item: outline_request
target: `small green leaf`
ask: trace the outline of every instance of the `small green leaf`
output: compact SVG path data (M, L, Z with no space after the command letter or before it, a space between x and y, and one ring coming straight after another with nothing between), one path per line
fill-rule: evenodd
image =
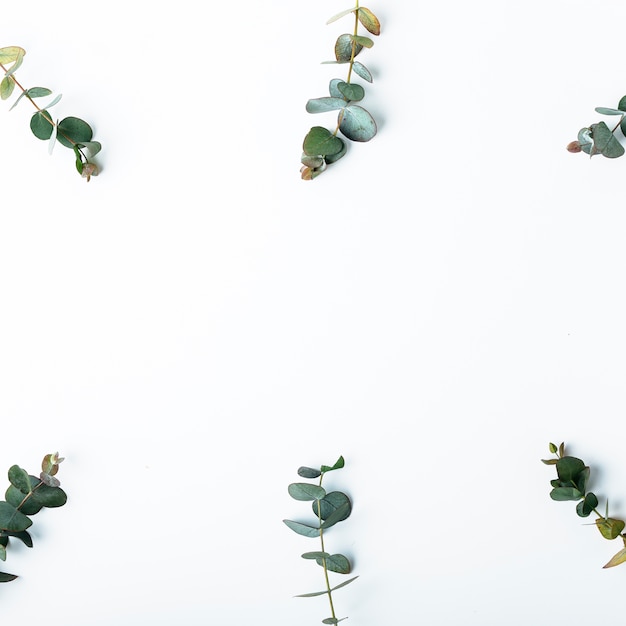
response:
M330 155L326 155L325 159L326 163L331 164L337 161L345 155L347 151L347 147L344 141L338 138L342 145L342 149L338 152L334 154Z
M600 532L604 538L611 540L617 538L624 529L626 523L622 520L611 518L599 518L595 522Z
M11 46L7 47L0 48L0 63L4 65L16 61L20 58L24 56L26 52L23 48L16 46Z
M41 87L34 87L26 90L25 93L28 97L32 98L43 97L50 95L53 92L49 89Z
M6 548L4 545L0 545L0 560L2 561L6 561Z
M348 14L352 13L357 9L354 7L351 8L343 11L335 15L329 19L326 23L327 25L334 22Z
M66 147L73 148L73 143L82 144L90 142L93 136L93 132L91 128L87 123L80 119L75 117L67 117L59 122L58 127L58 134L57 138L59 142Z
M13 465L8 471L8 476L10 483L18 489L22 494L29 494L31 491L31 485L28 473L17 465Z
M0 501L0 529L15 532L23 531L24 530L32 525L32 521L25 515L19 511L12 505L4 501Z
M316 559L317 564L323 567L324 558L326 562L326 568L330 571L343 574L348 574L351 570L351 566L349 560L344 555L338 554L315 558Z
M353 35L347 34L343 34L338 37L335 46L335 58L340 63L344 63L348 62L359 54L363 47L361 44L356 43L353 39Z
M320 470L312 468L302 466L297 471L298 475L304 478L310 479L314 479L320 476L321 474ZM313 167L317 167L319 165L311 165L308 163L304 163Z
M625 96L621 98L618 105L618 109L621 111L626 112L626 96Z
M329 130L323 127L312 127L306 136L303 143L303 150L307 155L314 156L323 156L335 154L341 151L343 147L343 142L337 137L333 136Z
M594 143L592 154L597 153L601 154L607 158L616 158L620 157L624 154L625 150L619 141L603 121L590 127Z
M558 501L572 501L579 500L585 496L577 489L573 487L557 487L550 492L550 496L553 500Z
M614 115L625 115L626 113L625 111L620 110L611 108L601 107L596 107L595 110L598 113L611 116Z
M351 506L348 502L337 509L330 515L325 519L321 527L324 531L341 521L345 520L350 515L351 511Z
M301 557L304 559L313 560L324 557L328 557L332 556L329 553L321 551L310 551L312 552L307 552L302 554Z
M11 537L15 537L24 543L27 547L32 548L33 546L33 542L31 536L26 530L18 532L13 532L5 531L5 534Z
M322 465L321 468L321 472L324 473L331 471L332 471L343 468L345 465L345 461L343 457L344 456L340 456L333 466Z
M580 459L566 455L565 457L558 459L556 466L558 476L561 481L566 482L574 480L581 471L585 469L585 463Z
M342 109L347 104L343 98L325 97L320 97L322 98L310 99L306 104L306 111L310 113L319 113Z
M364 88L361 85L343 82L340 82L337 86L337 88L345 99L349 101L359 101L363 99L365 94Z
M598 505L598 500L596 496L591 491L585 495L585 499L576 506L576 510L577 514L581 517L588 517Z
M340 113L340 120L339 127L341 132L349 139L353 141L365 142L370 140L376 135L377 129L375 121L368 111L358 105L348 104Z
M558 459L550 459L544 460L546 459L541 459L542 463L546 464L547 465L554 465L556 464Z
M340 510L345 514L347 506L347 514L343 519L347 518L350 514L351 510L351 502L347 495L341 492L335 491L326 494L326 496L318 502L319 501L312 502L312 509L314 514L318 517L318 504L321 509L321 516L322 520L326 520L338 510Z
M355 73L363 79L372 84L373 80L372 75L368 69L361 63L356 60L353 64L353 69Z
M46 110L35 112L31 119L30 124L31 132L39 139L44 140L48 140L52 134L53 125L50 121L52 118Z
M0 83L0 99L5 100L9 98L14 90L15 84L14 80L10 77L5 76Z
M323 595L328 593L328 589L323 591L310 593L306 594L301 594L294 597L313 597ZM330 589L331 592L336 590L349 584L358 578L358 576L356 576Z
M9 573L0 572L0 583L3 583L12 581L16 579L17 577L16 575L8 574Z
M325 489L320 486L314 485L307 483L293 483L288 486L289 495L293 498L300 501L309 501L322 499L326 494Z
M319 537L320 533L320 528L311 526L290 520L283 520L283 522L291 529L298 534L308 537Z
M352 35L351 37L352 39L356 44L366 48L372 48L374 44L373 40L369 38L364 36Z
M380 35L380 23L377 17L373 13L370 9L361 6L358 10L358 16L359 20L364 27L372 34L377 36Z
M557 453L557 447L554 443L550 443L549 446L549 448L550 452L554 454Z

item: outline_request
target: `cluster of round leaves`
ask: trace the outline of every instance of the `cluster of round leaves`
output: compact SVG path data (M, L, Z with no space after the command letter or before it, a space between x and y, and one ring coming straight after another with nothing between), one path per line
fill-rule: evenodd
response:
M556 454L556 458L543 460L544 464L556 466L557 478L550 481L552 488L549 496L556 501L578 501L576 511L579 516L585 518L594 513L598 516L594 523L603 537L610 540L622 537L625 547L616 554L603 568L608 568L626 562L626 536L623 532L626 524L623 520L609 517L607 500L605 516L596 511L599 503L597 496L592 492L587 490L590 473L590 469L581 459L565 454L564 442L557 446L550 442L549 447L551 453Z
M599 154L608 158L618 158L626 153L623 145L615 134L619 130L623 138L626 136L626 95L619 100L617 108L598 107L594 110L602 115L613 116L619 116L619 121L611 128L604 122L599 122L583 128L579 131L577 139L568 144L567 149L573 153L583 152L592 156Z
M93 139L93 132L90 126L84 120L74 117L68 117L56 122L49 111L54 106L61 100L61 93L42 108L35 103L35 99L50 96L53 91L44 87L23 88L14 76L16 70L21 66L25 53L23 48L16 46L0 48L0 69L5 73L0 83L0 99L5 100L11 96L17 86L21 93L12 106L10 111L23 99L30 101L38 111L31 117L30 126L31 130L38 139L49 141L48 148L50 155L57 141L74 152L76 169L88 182L92 176L98 175L98 166L90 160L101 150L101 144Z
M338 132L351 141L364 142L371 140L377 132L376 122L370 113L358 103L363 100L366 93L362 85L350 82L353 72L370 84L373 80L372 74L367 67L354 59L365 48L370 48L375 44L370 37L358 35L359 22L370 34L378 36L380 32L380 21L368 8L358 6L358 1L357 6L333 16L327 23L331 23L349 14L354 14L355 18L354 34L340 34L335 45L335 60L326 63L348 64L348 75L346 79L331 79L329 87L329 96L311 99L306 104L306 111L312 114L338 110L338 119L334 133L322 126L313 126L305 138L303 144L301 176L303 180L312 180L324 171L328 164L334 163L346 154L347 147L344 141L337 136Z
M8 471L8 477L10 484L5 494L5 501L0 501L0 560L5 561L10 538L20 539L28 548L33 546L32 538L27 530L32 524L31 516L36 514L43 508L51 508L63 506L67 500L67 494L59 487L60 483L55 476L63 459L58 457L58 453L46 455L42 462L42 471L38 477L29 474L17 465L13 465ZM17 579L16 575L0 572L0 582L7 582Z
M298 468L298 475L303 478L312 479L319 478L319 484L306 483L302 482L292 483L288 486L288 494L297 501L312 501L312 511L318 521L313 524L308 524L286 519L282 521L297 534L310 538L319 537L321 542L321 550L305 552L301 555L303 559L314 561L325 570L326 589L322 591L300 594L295 597L313 597L328 594L332 615L321 622L325 624L336 624L346 618L338 619L335 614L334 606L332 600L332 592L353 582L358 577L353 577L331 588L328 579L327 571L343 574L350 574L352 567L347 557L341 554L332 554L325 551L324 546L324 532L336 524L350 517L352 507L350 499L345 493L337 491L327 492L321 485L324 474L344 467L344 458L340 456L336 463L331 466L322 465L319 469L304 467Z

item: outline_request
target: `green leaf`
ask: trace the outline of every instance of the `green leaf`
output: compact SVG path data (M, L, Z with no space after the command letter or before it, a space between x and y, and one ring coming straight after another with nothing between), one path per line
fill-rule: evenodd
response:
M356 60L353 64L353 69L355 73L363 79L372 84L373 80L372 75L368 69L361 63Z
M30 124L31 132L39 139L44 140L48 140L52 134L53 126L50 121L52 118L46 110L35 112L31 119Z
M339 491L335 491L326 494L326 496L318 502L319 501L312 502L312 507L313 513L317 516L319 516L318 509L318 503L321 508L321 516L322 520L326 520L332 516L337 510L341 510L345 514L347 505L347 514L343 519L347 518L350 514L351 510L351 502L347 495Z
M304 478L310 479L314 479L320 476L321 474L320 470L312 468L302 466L297 471L298 475ZM317 167L317 165L313 165L313 167ZM305 163L308 165L310 163Z
M0 560L2 561L6 561L6 548L4 545L0 545Z
M290 520L282 520L286 525L295 532L306 537L319 537L320 533L320 528L311 526Z
M338 138L342 145L342 149L338 152L334 154L330 155L326 155L325 159L326 163L331 164L337 161L345 155L347 151L347 147L344 141Z
M348 574L351 570L351 566L349 560L344 555L338 554L315 558L317 563L317 564L323 567L324 557L326 562L326 568L330 571L343 574Z
M19 506L22 512L27 515L33 515L39 512L42 507L53 508L63 506L67 501L67 496L63 489L56 487L51 487L41 483L41 480L35 476L29 475L32 491L30 497L20 506L20 504L24 497L22 493L13 486L9 487L6 492L5 497L8 502L15 507Z
M53 487L42 484L31 496L34 501L44 507L49 508L54 508L62 506L67 502L67 494L59 487Z
M59 142L66 147L73 148L72 142L79 144L90 142L93 136L93 132L91 128L87 123L80 119L75 117L67 117L59 122L58 127L58 134L57 138Z
M10 46L1 48L0 49L0 63L4 65L16 61L24 56L26 52L23 48L16 46Z
M18 532L13 532L5 531L5 534L11 537L15 537L17 539L21 540L27 547L31 548L33 547L33 543L31 535L25 530Z
M364 88L361 85L343 82L340 82L337 86L337 88L345 99L349 101L359 101L363 99L365 94Z
M338 84L346 82L342 79L335 78L330 81L329 86L329 92L331 97L339 98L343 98L343 94L341 92L338 88Z
M621 111L626 112L626 96L625 96L621 98L618 105L618 109Z
M550 493L550 497L556 501L571 501L580 500L585 495L577 489L573 487L558 487L553 489Z
M348 502L337 509L330 515L326 519L323 523L321 527L324 531L341 521L345 520L350 515L351 511L351 506Z
M329 553L321 551L313 551L311 552L307 552L302 554L301 557L304 559L313 560L324 557L328 557L332 556Z
M576 510L577 514L581 517L588 517L598 505L598 500L596 496L592 492L588 492L585 496L584 500L577 505Z
M556 464L558 459L550 459L544 460L546 459L541 459L541 462L547 465L554 465Z
M340 63L344 63L348 62L359 54L363 47L361 44L356 43L353 39L353 35L347 34L343 34L338 37L335 46L335 58Z
M601 107L596 107L595 110L598 113L605 115L625 115L626 113L625 111L620 110L611 108Z
M344 456L340 456L333 466L322 465L321 468L321 472L324 473L331 471L332 471L343 468L345 465L345 461L343 457Z
M306 104L306 111L310 113L319 113L342 109L347 104L343 98L325 97L320 97L322 98L310 99Z
M370 140L376 135L377 129L376 124L372 116L363 108L357 105L348 104L340 113L340 122L339 127L341 132L349 139L353 141L365 142Z
M25 93L28 97L32 98L43 97L50 95L53 92L49 89L41 87L34 87L26 90Z
M288 486L289 495L293 498L300 501L305 501L320 500L327 494L323 487L306 483L293 483Z
M328 589L323 591L310 593L306 594L301 594L294 597L313 597L323 595L328 593ZM349 584L358 578L358 576L356 576L330 589L331 592L336 590Z
M576 486L581 493L585 494L587 489L587 485L590 475L590 467L585 467L574 479Z
M336 21L344 16L354 12L357 9L354 7L351 8L343 11L335 15L329 19L326 23L327 25Z
M626 152L624 148L604 122L601 122L590 127L594 143L592 154L597 153L601 154L607 158L617 158L622 156Z
M557 453L557 446L553 443L549 443L549 448L550 452L554 454Z
M0 572L0 583L9 582L14 580L18 577L16 575L8 574L9 573Z
M363 47L368 48L372 48L374 44L373 40L369 38L364 36L352 35L351 37L354 42Z
M303 143L303 149L306 154L312 156L323 156L335 154L341 151L343 147L343 142L337 137L333 136L329 130L323 127L311 127L309 132L306 136Z
M370 9L361 6L358 10L358 18L362 25L372 34L377 36L380 35L380 23L377 17L373 13Z
M31 484L28 473L17 465L13 465L8 471L8 476L10 483L18 489L22 494L29 494L31 491Z
M4 501L0 501L0 528L8 531L17 532L22 531L31 526L32 522L28 517L19 511L12 505Z
M585 469L585 463L580 459L566 455L565 457L558 459L556 466L558 476L561 481L566 482L573 481L581 471Z
M595 522L600 532L604 538L611 540L617 538L624 529L626 523L622 520L606 517L608 518L599 518Z
M10 77L5 76L0 83L0 99L5 100L9 98L14 90L15 84L14 80Z
M602 567L604 568L608 568L616 566L626 561L626 547L625 547L612 557L607 564Z

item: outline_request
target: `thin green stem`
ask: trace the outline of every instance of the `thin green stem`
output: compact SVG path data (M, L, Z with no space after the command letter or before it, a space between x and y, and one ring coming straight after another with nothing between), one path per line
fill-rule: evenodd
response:
M332 596L327 566L325 557L322 557L322 562L324 573L325 580L332 618L336 620L336 616ZM324 539L323 535L322 524L321 507L319 499L317 502L318 506L318 518L320 529L321 552L325 552ZM323 472L320 477L319 485L321 486L323 477Z

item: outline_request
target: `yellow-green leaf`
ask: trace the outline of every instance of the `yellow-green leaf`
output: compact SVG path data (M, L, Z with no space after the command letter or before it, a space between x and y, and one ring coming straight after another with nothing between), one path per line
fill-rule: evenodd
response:
M364 7L358 8L358 18L361 23L368 31L374 35L380 35L380 23L378 19L372 12L372 11Z
M11 95L14 89L15 83L13 79L9 76L5 76L0 83L0 99L4 100L8 99Z
M602 568L608 568L616 566L626 561L626 548L624 548L613 556L609 562Z
M1 48L0 49L0 63L3 64L9 63L17 61L22 58L25 54L25 50L23 48L16 46L10 46Z

